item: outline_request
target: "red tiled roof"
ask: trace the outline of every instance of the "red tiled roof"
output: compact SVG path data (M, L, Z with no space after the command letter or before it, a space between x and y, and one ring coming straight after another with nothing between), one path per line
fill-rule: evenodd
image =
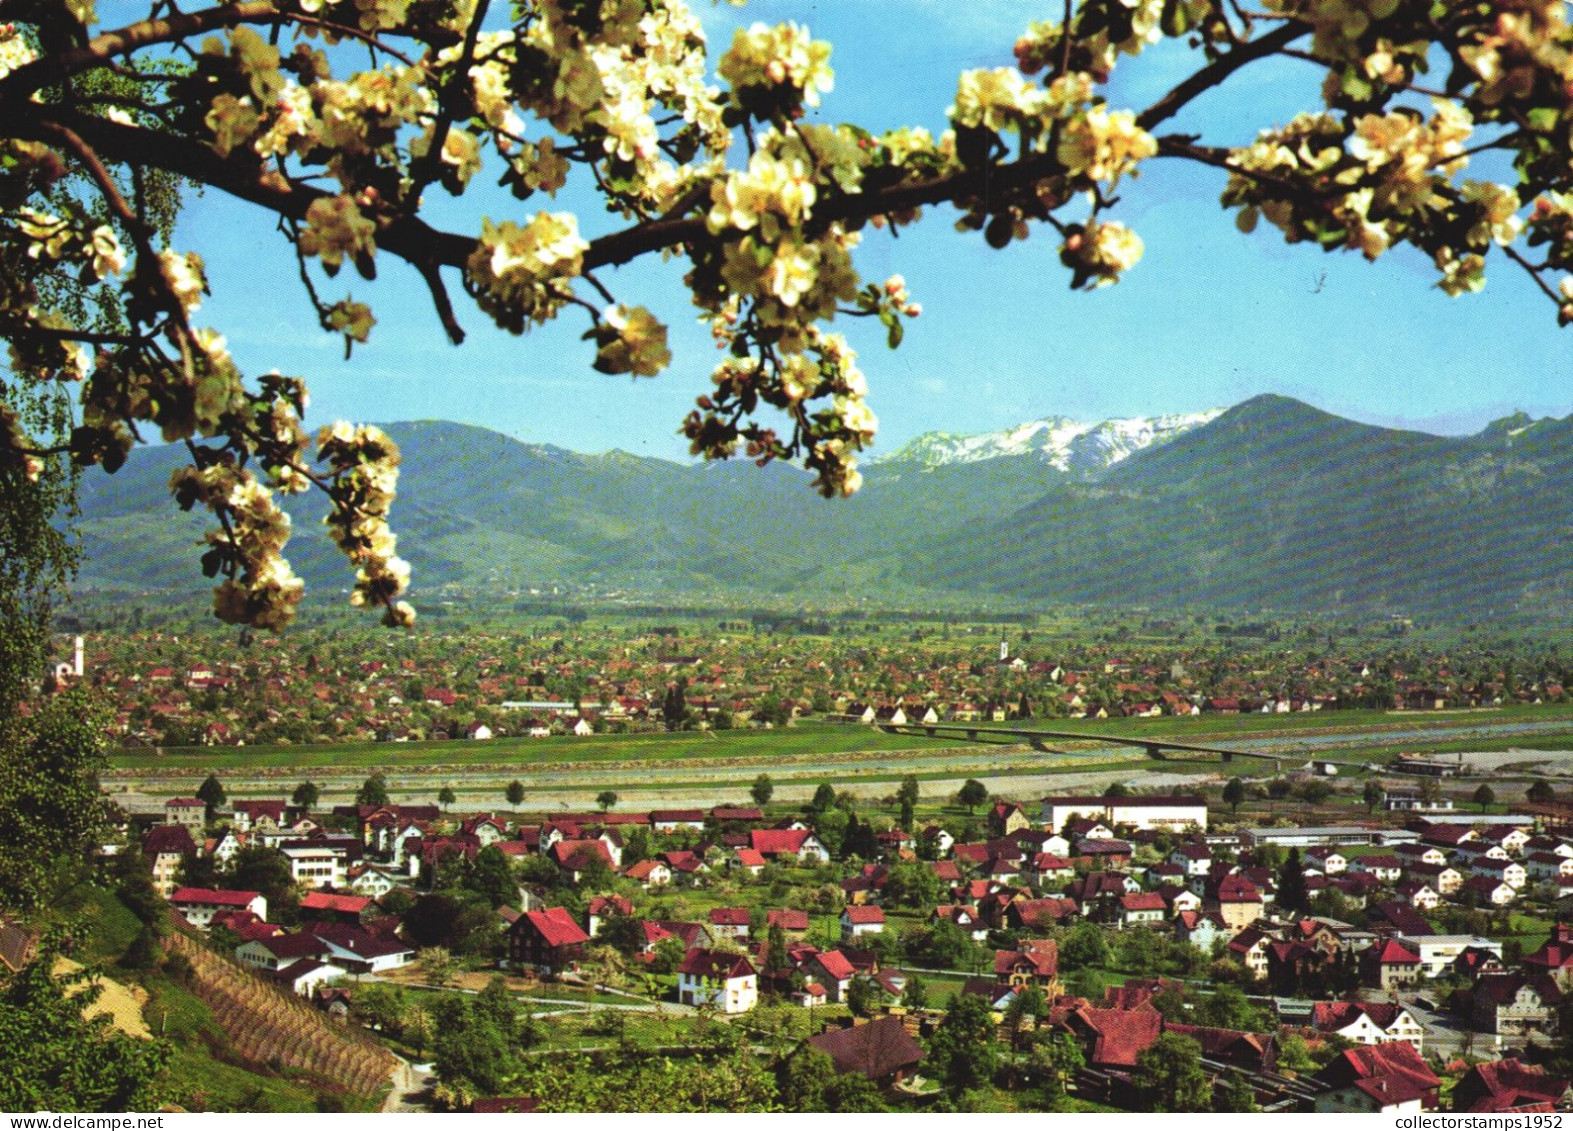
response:
M1346 1050L1321 1070L1315 1078L1335 1088L1353 1085L1384 1106L1407 1102L1434 1095L1441 1083L1410 1042L1398 1041Z
M879 1081L896 1073L916 1066L924 1056L924 1049L906 1031L901 1019L894 1016L886 1016L850 1028L830 1030L809 1038L809 1044L829 1055L838 1073L856 1072L874 1081Z
M547 944L554 947L589 942L589 936L583 931L565 908L551 908L541 911L528 911L521 916L519 922L528 922Z
M843 910L850 925L882 924L885 922L885 913L880 907L868 906L850 905Z
M809 917L807 911L794 909L768 910L767 917L767 925L772 927L777 926L784 930L792 930L805 931L809 929Z
M1166 908L1162 894L1157 892L1141 892L1128 894L1122 897L1120 901L1122 908L1129 912L1144 911L1161 911Z
M1419 956L1395 940L1389 939L1382 948L1376 960L1383 965L1418 965L1421 960Z
M745 956L700 948L692 948L686 953L682 963L677 967L679 973L706 979L722 980L753 975L756 971Z
M837 980L843 980L854 976L855 970L848 959L837 949L817 954L814 958L830 977Z
M299 905L301 909L333 912L358 915L367 910L374 902L372 898L314 891L308 893L301 898Z
M1472 1067L1455 1087L1453 1094L1454 1110L1475 1113L1495 1113L1552 1110L1569 1089L1569 1079L1548 1075L1543 1068L1530 1066L1513 1059L1496 1062L1483 1062Z
M719 907L711 909L709 914L710 924L717 926L734 927L738 926L747 927L750 923L750 911L746 908L725 908Z
M261 894L257 892L189 887L182 887L176 889L170 897L170 902L216 906L245 908Z
M751 847L765 856L785 854L798 855L801 851L803 846L810 834L808 830L778 829L750 831Z
M1139 1008L1130 1010L1102 1009L1085 1006L1077 1009L1073 1015L1091 1038L1088 1060L1092 1066L1134 1067L1138 1055L1156 1042L1163 1029L1163 1017L1155 1008L1145 1004Z

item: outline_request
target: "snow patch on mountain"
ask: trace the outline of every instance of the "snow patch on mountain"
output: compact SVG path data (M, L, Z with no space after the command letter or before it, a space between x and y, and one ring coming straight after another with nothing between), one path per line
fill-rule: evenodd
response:
M1226 410L1218 408L1194 413L1112 419L1094 423L1080 422L1059 416L1048 417L996 432L967 435L933 432L923 434L897 450L873 461L883 463L915 463L928 468L1008 457L1034 456L1060 472L1085 474L1104 470L1137 452L1170 441L1217 418Z

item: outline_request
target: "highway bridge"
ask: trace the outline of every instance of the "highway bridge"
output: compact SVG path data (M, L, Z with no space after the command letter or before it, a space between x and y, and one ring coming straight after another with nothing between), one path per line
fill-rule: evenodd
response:
M1058 752L1048 745L1049 741L1063 742L1070 741L1135 747L1144 749L1149 757L1162 760L1177 755L1196 754L1219 758L1226 763L1238 758L1271 762L1276 770L1286 755L1224 748L1153 738L1136 738L1103 733L1067 732L961 722L949 723L903 723L876 722L871 725L885 732L933 737L964 737L969 741L992 741L1025 742L1040 752ZM1319 758L1317 762L1329 762Z

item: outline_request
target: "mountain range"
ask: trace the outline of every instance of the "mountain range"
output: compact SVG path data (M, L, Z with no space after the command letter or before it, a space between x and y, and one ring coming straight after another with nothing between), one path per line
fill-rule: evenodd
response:
M1519 413L1468 437L1444 437L1354 423L1285 397L1265 395L1223 411L1085 424L1054 417L980 437L931 433L865 465L865 488L850 500L822 501L795 467L734 462L689 466L615 451L594 456L519 441L478 427L431 421L384 425L403 450L403 476L393 522L421 589L452 583L485 591L588 582L650 594L706 592L911 601L940 591L1057 604L1473 611L1560 602L1573 597L1573 418L1533 420ZM116 475L88 474L80 496L84 585L113 589L201 588L193 544L206 524L173 508L166 483L185 453L167 447L137 450ZM296 532L286 553L319 594L346 586L346 566L316 527L325 508L312 497L293 501Z

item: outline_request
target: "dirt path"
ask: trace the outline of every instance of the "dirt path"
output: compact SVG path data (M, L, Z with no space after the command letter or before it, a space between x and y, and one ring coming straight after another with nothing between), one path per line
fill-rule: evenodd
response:
M391 1075L392 1088L379 1110L384 1113L424 1113L430 1110L416 1098L430 1088L434 1079L431 1073L420 1069L402 1057L398 1057L396 1066Z

